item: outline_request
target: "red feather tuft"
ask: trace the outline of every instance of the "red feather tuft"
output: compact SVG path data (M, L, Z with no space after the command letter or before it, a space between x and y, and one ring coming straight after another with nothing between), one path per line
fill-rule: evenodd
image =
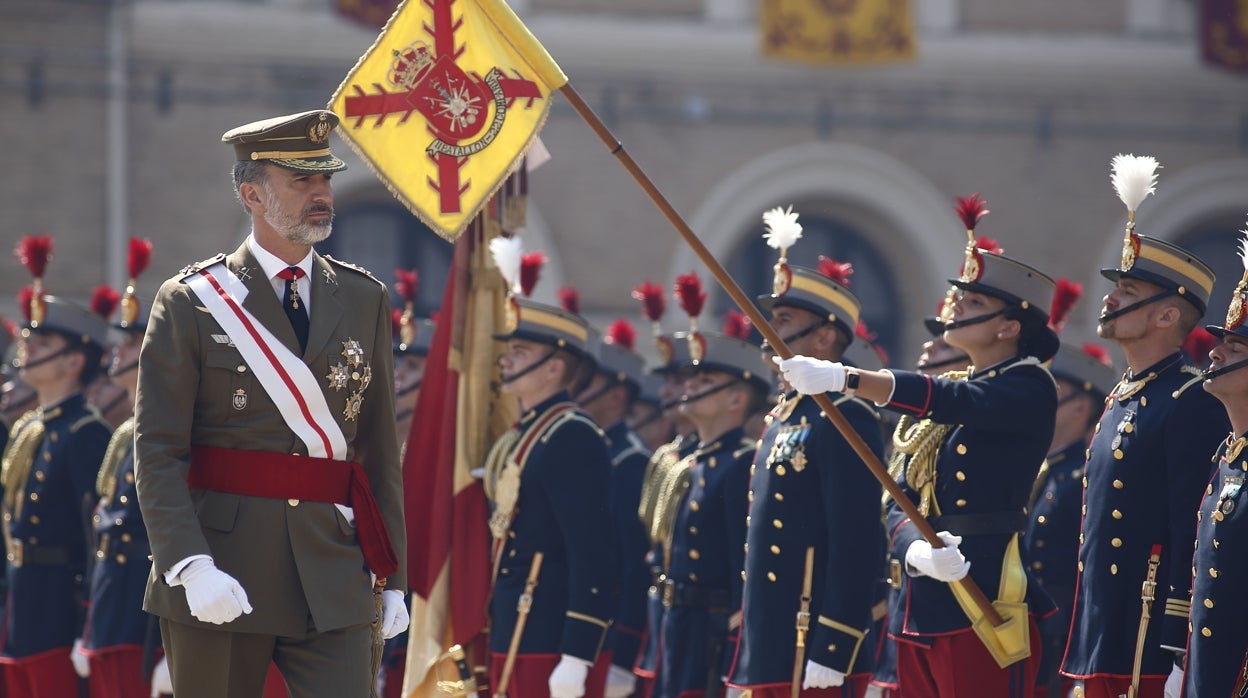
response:
M643 305L643 311L648 320L652 322L659 322L664 314L666 306L665 294L661 285L648 280L633 288L631 295L634 299L641 301Z
M44 274L47 263L51 259L54 245L52 236L48 234L24 236L19 241L15 249L15 254L21 262L35 278L41 278Z
M0 318L0 326L10 339L15 339L20 331L18 325L8 318Z
M729 310L725 316L723 328L723 333L728 336L737 338L743 340L747 340L752 329L752 325L749 319L745 314L735 310Z
M1063 277L1056 282L1056 287L1050 310L1050 317L1049 324L1054 330L1059 331L1064 327L1075 304L1081 298L1083 291L1082 285Z
M855 328L855 334L858 338L863 340L868 343L874 343L877 337L876 333L872 332L864 320L860 319L859 320Z
M520 280L522 296L530 297L539 279L541 269L547 261L546 255L539 250L522 255L521 259Z
M996 240L983 236L976 239L975 247L983 251L998 254L1003 254L1004 250L1001 248Z
M397 294L406 302L414 302L417 293L419 276L418 269L407 270L403 269L396 269L394 273L397 280L394 287Z
M620 346L630 350L634 349L636 337L636 331L633 325L627 319L618 319L608 327L605 340L608 343Z
M142 239L135 237L131 237L129 243L128 266L129 278L136 279L149 266L152 250L152 244L150 240Z
M821 254L818 259L819 263L819 272L825 276L833 280L842 286L848 288L850 285L850 276L854 273L852 263L846 262L842 263Z
M121 294L117 290L106 284L102 284L95 289L90 305L92 311L104 318L108 319L115 311L119 304L121 299Z
M695 271L690 273L677 276L675 283L675 295L684 311L692 318L697 318L702 311L707 295L702 289L700 280Z
M31 302L34 296L34 290L32 286L27 285L22 287L19 291L18 298L18 302L26 321L29 322L31 318Z
M974 230L981 218L990 212L986 207L986 203L980 196L978 192L968 197L956 197L955 211L965 226L967 230Z
M558 289L557 294L563 309L568 312L575 314L579 314L580 310L579 297L579 293L576 288L566 285Z
M1082 351L1087 355L1095 359L1106 366L1112 366L1112 364L1109 353L1103 346L1093 343L1087 343L1082 346Z
M1202 327L1198 326L1191 331L1182 345L1182 350L1198 365L1207 365L1209 359L1208 354L1220 340Z

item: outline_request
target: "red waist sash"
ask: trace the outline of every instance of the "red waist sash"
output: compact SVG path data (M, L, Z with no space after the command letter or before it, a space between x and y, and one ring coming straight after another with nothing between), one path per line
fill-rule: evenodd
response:
M191 461L187 482L190 488L232 494L277 499L295 499L343 505L353 507L358 540L366 563L379 580L398 572L398 561L391 539L362 468L358 463L315 457L194 445L191 450Z

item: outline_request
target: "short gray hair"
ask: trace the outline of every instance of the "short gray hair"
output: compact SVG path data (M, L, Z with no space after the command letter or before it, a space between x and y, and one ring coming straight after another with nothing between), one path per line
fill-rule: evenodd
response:
M261 161L248 161L239 161L234 164L232 171L233 189L235 196L239 201L246 213L251 214L249 207L241 200L240 191L241 184L250 183L263 185L267 178L267 164Z

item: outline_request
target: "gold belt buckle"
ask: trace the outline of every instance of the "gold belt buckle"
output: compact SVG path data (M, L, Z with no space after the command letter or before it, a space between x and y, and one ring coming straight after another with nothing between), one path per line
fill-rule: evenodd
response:
M662 594L662 603L664 607L670 608L673 606L675 593L675 580L667 579L663 581Z
M901 587L902 577L901 562L895 559L891 559L889 566L889 578L888 582L891 588L899 590Z
M23 545L21 540L9 540L6 545L7 551L6 559L10 565L16 568L21 568L23 565Z

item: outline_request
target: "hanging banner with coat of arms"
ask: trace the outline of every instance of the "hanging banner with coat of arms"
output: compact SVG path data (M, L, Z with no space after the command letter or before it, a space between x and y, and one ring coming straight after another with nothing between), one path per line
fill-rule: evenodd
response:
M1248 74L1248 0L1202 0L1200 25L1202 58L1206 63Z
M525 155L549 112L551 92L566 84L566 78L502 0L405 0L334 94L328 107L340 116L339 133L401 201L435 232L449 240L455 240Z
M912 61L915 55L915 33L910 0L767 0L760 4L761 51L765 57L819 64L850 64Z

